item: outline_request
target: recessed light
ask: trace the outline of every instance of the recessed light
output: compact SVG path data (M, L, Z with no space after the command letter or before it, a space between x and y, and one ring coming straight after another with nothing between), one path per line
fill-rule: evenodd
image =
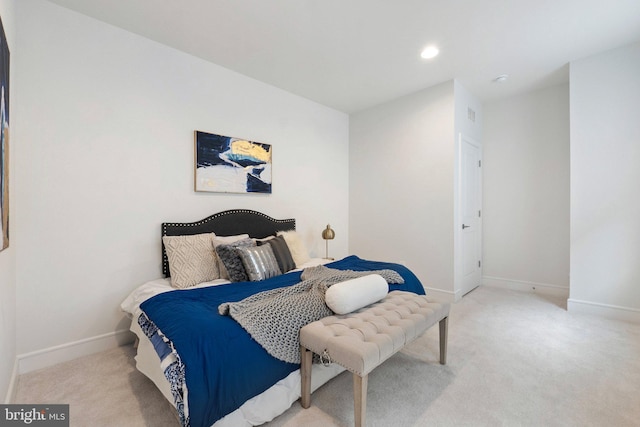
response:
M433 46L427 46L421 53L421 57L425 59L429 59L433 58L439 54L439 50L437 47Z
M501 83L505 82L508 78L509 77L507 74L503 74L498 76L493 80L493 81L497 83Z

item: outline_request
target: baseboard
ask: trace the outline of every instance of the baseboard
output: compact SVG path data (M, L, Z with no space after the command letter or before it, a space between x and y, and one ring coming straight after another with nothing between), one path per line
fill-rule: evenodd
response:
M18 360L17 357L14 361L14 364L9 384L7 392L5 399L4 404L10 404L15 401L15 395L17 390L18 370Z
M432 297L437 300L452 303L460 300L462 296L459 291L454 292L450 291L447 291L435 288L425 287L426 294L429 298Z
M18 374L22 374L36 370L48 367L84 356L107 350L133 342L135 337L128 329L117 331L64 344L20 355L17 356Z
M488 286L520 291L557 296L564 298L569 298L569 287L543 283L518 280L489 276L483 276L482 281L483 285Z
M595 315L611 319L634 323L640 323L640 310L634 308L611 305L573 299L568 299L567 304L567 308L568 312Z

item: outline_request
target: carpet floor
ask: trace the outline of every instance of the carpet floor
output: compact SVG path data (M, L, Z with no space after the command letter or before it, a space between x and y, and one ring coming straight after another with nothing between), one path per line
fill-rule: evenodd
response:
M367 412L367 426L640 426L640 325L566 312L566 301L556 297L481 286L452 306L449 324L449 344L447 366L439 365L438 328L434 328L370 373ZM22 375L18 379L15 403L69 403L71 426L124 426L175 427L180 425L170 405L150 381L135 369L133 346L125 346ZM290 409L266 425L270 427L340 427L353 425L352 375L346 371L313 393L311 408L304 410L297 401Z

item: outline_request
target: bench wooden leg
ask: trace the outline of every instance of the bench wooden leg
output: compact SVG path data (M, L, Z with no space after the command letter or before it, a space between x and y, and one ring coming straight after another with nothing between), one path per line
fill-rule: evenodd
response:
M304 408L309 408L310 404L311 392L311 377L312 359L313 353L309 350L302 346L300 346L301 364L300 373L301 371L301 406Z
M354 380L354 393L355 427L364 427L366 424L366 403L367 395L368 375L361 377L356 374L353 374Z
M439 332L440 354L440 364L445 365L446 363L447 350L448 328L448 317L444 317L439 323Z

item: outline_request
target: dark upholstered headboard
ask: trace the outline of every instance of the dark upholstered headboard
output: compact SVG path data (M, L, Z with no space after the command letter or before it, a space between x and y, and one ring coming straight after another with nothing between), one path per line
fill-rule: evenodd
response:
M226 236L244 234L249 234L250 237L257 238L263 238L274 234L279 231L295 230L295 219L290 219L278 220L257 211L242 209L237 209L220 212L212 215L199 221L188 223L162 223L162 236L169 236L192 235L212 232L220 236ZM162 257L163 273L166 278L170 276L169 264L164 245L162 243Z

